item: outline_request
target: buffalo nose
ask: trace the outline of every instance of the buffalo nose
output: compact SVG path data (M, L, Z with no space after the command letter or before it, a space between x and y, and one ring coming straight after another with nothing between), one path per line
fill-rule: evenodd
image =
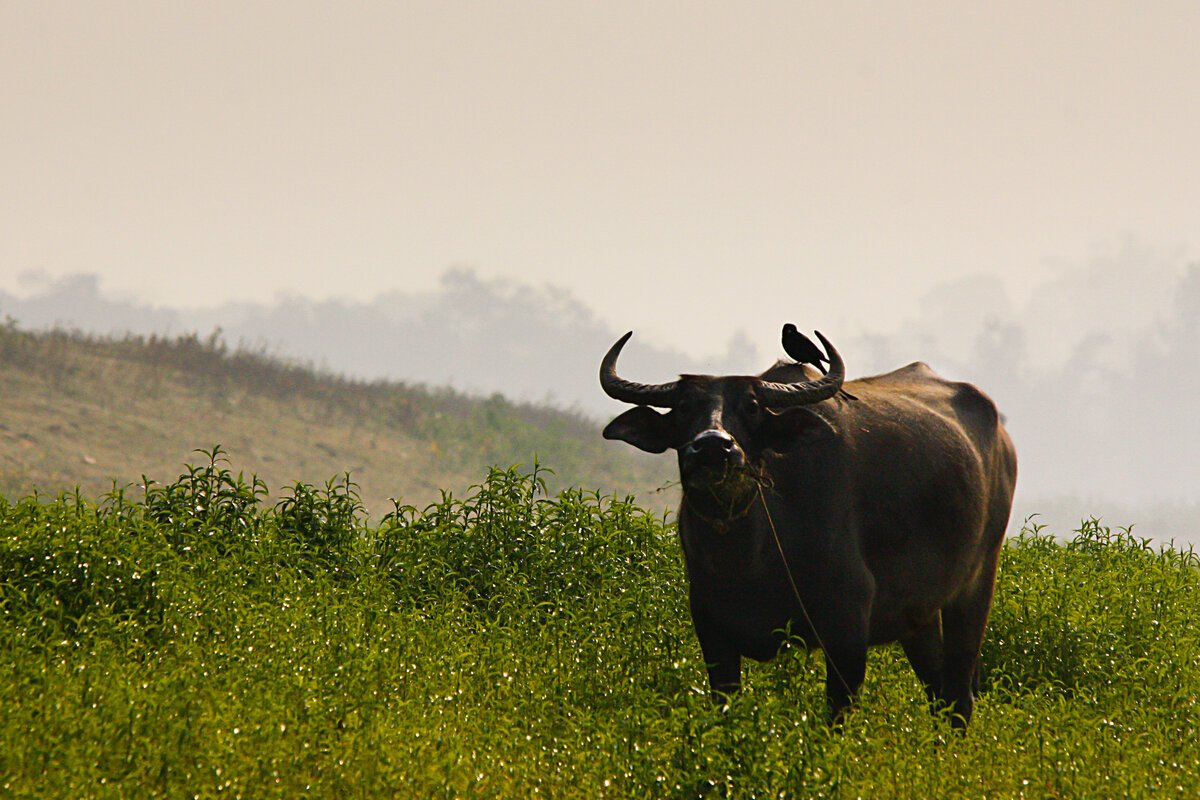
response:
M724 431L712 429L699 434L687 445L686 450L689 454L700 456L715 456L727 454L733 451L735 444L733 437Z

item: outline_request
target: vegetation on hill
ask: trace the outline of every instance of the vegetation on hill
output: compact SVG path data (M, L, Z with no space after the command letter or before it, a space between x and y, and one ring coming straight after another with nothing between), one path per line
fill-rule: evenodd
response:
M556 486L583 485L621 494L634 493L653 505L666 507L672 496L650 494L671 479L671 464L601 440L597 423L580 414L506 401L503 397L478 398L447 390L389 382L354 381L225 344L219 336L97 338L64 331L24 333L11 321L0 329L0 493L13 499L35 490L50 495L80 487L86 496L96 496L114 487L171 477L193 450L219 443L248 471L263 480L274 497L294 480L319 483L348 471L373 515L388 511L391 497L422 506L437 499L444 488L462 492L489 464L552 463L557 473L547 478Z
M78 495L0 502L0 791L8 797L981 797L1195 797L1200 782L1200 570L1193 554L1150 549L1143 541L1088 521L1065 546L1030 528L1005 549L984 663L982 697L965 738L928 712L919 684L896 648L873 650L860 704L839 731L826 727L821 656L794 653L748 670L745 692L719 711L705 697L702 660L688 621L684 576L670 522L625 500L570 489L548 494L541 474L493 468L478 487L427 507L397 506L376 524L365 521L352 484L294 485L281 502L266 501L261 484L240 478L215 450L171 483L111 493L94 503Z

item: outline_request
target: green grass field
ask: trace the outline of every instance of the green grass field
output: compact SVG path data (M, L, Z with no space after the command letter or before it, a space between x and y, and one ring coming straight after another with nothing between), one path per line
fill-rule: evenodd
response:
M1089 522L1066 544L1029 529L1006 548L984 660L984 690L966 738L927 712L920 687L897 648L873 650L860 705L836 732L825 725L821 656L791 653L749 670L746 691L723 712L711 707L685 601L685 580L671 523L629 502L573 490L547 496L538 474L492 469L475 489L424 508L399 507L378 522L364 523L354 484L295 485L278 504L212 452L172 483L111 493L94 501L73 495L0 501L0 795L8 797L569 797L1196 797L1200 790L1200 575L1194 555L1150 549L1135 537Z

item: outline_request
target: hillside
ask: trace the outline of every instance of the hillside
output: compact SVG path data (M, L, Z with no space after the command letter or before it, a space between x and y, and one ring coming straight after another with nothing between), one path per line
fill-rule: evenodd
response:
M217 336L98 338L60 331L36 334L20 331L11 320L0 332L0 494L13 498L32 492L54 494L79 487L85 496L97 497L117 486L140 483L143 475L159 482L174 480L184 464L207 460L195 450L222 446L237 470L260 477L274 495L298 481L320 485L349 471L373 517L392 509L391 497L420 507L439 498L443 489L458 493L482 479L488 466L541 463L554 470L550 485L576 485L609 493L636 493L645 504L662 507L672 502L668 492L652 492L672 479L669 459L647 457L600 438L598 424L582 415L508 401L501 397L475 398L457 392L391 382L357 382L258 353L228 348Z

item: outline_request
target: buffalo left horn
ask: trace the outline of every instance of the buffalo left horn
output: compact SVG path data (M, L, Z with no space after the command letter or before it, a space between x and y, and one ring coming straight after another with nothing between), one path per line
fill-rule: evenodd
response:
M655 406L665 408L673 408L677 400L679 384L675 382L654 385L637 383L620 378L616 371L616 362L623 347L632 335L631 330L618 340L605 355L602 361L599 374L601 386L607 395L617 400L631 404Z

